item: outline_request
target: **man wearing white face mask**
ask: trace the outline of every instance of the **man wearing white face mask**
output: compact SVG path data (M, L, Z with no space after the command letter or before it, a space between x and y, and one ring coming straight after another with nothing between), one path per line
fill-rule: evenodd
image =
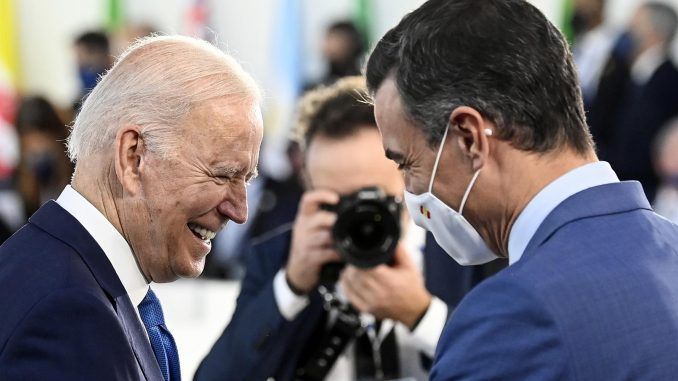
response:
M608 163L598 161L585 120L576 72L567 42L543 14L525 0L430 0L410 14L381 39L368 61L366 76L375 105L375 114L387 157L398 163L404 174L407 206L416 223L432 232L439 244L460 264L480 264L498 257L507 257L511 266L473 290L455 310L440 338L430 379L434 380L670 380L678 373L678 362L673 355L678 338L678 227L653 212L638 181L620 182Z
M482 238L469 222L462 215L468 197L480 173L479 168L475 172L463 195L458 212L449 207L432 193L433 186L440 159L449 130L449 124L445 130L434 164L427 192L417 195L406 190L404 194L406 204L416 224L432 232L440 245L460 264L465 266L483 264L496 259L496 255L488 248ZM492 129L487 129L483 132L488 136L492 135Z

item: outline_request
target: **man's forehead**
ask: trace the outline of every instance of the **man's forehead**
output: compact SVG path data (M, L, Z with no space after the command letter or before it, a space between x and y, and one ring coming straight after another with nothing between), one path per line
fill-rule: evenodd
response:
M402 106L400 97L395 80L392 76L388 76L383 82L376 91L374 99L375 116L383 118L390 115L399 117L402 112Z
M223 136L239 136L256 134L259 130L263 128L263 120L259 105L255 102L210 102L210 103L199 106L194 110L193 117L200 123L202 128L211 130Z
M386 78L375 94L374 100L375 106L375 118L381 134L384 149L391 159L395 159L398 154L402 155L404 149L413 131L413 127L407 118L403 108L402 101L395 82L394 78L391 76Z

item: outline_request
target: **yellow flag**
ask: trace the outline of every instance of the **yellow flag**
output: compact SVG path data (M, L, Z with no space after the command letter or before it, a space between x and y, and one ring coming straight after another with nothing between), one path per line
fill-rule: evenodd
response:
M15 89L19 81L19 64L15 26L16 17L14 0L0 0L0 70L4 71Z

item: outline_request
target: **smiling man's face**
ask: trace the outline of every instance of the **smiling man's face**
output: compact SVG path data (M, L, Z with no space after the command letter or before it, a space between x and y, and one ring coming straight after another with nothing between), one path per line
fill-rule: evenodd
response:
M149 152L144 157L145 163L139 167L141 194L127 205L121 219L122 228L147 279L157 282L171 281L179 277L196 277L203 271L205 257L211 249L211 239L230 220L243 224L247 217L246 185L255 174L263 131L263 125L259 105L252 101L236 103L227 99L220 99L207 102L193 109L182 129L178 147L170 158L164 158Z

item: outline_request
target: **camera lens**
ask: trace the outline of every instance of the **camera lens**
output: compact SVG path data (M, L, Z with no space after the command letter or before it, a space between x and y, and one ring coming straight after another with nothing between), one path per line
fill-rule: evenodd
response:
M385 228L383 222L383 217L378 209L371 206L366 206L357 211L353 218L352 224L348 228L347 232L354 246L360 250L372 250L378 248L382 245L385 238Z
M344 197L336 208L338 216L333 229L333 234L337 249L344 261L358 267L367 268L392 262L395 247L399 238L399 225L400 211L399 204L391 197L386 196L382 191L374 188L366 188L354 194Z

